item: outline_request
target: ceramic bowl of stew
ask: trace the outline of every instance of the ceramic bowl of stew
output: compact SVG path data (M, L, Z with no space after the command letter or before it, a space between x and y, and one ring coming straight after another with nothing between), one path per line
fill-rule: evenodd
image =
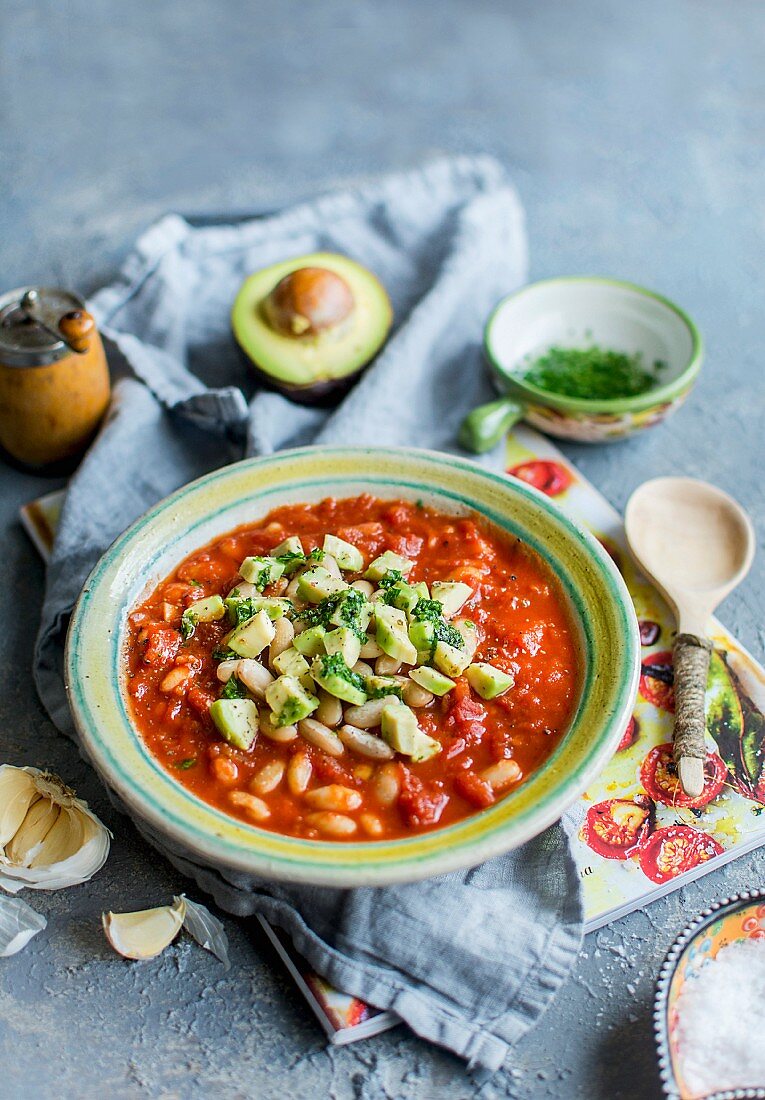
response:
M370 448L304 448L230 465L187 485L151 509L114 542L93 571L73 612L67 643L66 676L70 702L83 747L99 773L134 816L202 864L276 879L349 887L412 881L479 863L522 844L556 821L601 771L621 739L636 697L640 665L639 629L627 590L609 554L540 491L456 457L416 450ZM243 557L266 554L286 538L299 536L307 553L330 534L358 547L365 562L390 551L412 562L409 583L459 582L471 591L462 613L478 640L473 661L491 663L515 680L512 689L489 700L476 693L465 675L455 675L453 690L429 700L416 715L437 751L421 761L386 749L385 759L371 758L332 738L267 736L261 699L261 732L247 749L228 744L210 720L210 706L224 687L220 671L231 623L205 622L184 638L183 615L196 600L235 592ZM333 816L319 813L325 788L350 790L340 832L323 828Z

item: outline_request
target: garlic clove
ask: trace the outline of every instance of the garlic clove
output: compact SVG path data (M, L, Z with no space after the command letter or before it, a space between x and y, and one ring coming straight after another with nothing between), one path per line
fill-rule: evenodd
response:
M130 913L121 914L110 912L102 914L102 921L105 934L114 950L126 958L140 960L156 957L173 941L182 927L186 911L186 905L183 898L175 898L172 906L166 906Z
M56 776L31 767L23 768L1 765L0 773L0 887L13 894L26 887L33 889L58 889L88 881L103 865L108 855L111 834L87 806Z
M46 918L34 910L21 899L0 896L0 957L8 957L15 954L25 946L31 938L46 927Z
M32 802L40 798L32 778L23 769L6 766L0 770L0 846L4 846L12 839L22 822Z
M30 865L32 861L60 816L60 807L44 798L38 798L30 806L21 824L6 847L6 854L11 861L26 867Z

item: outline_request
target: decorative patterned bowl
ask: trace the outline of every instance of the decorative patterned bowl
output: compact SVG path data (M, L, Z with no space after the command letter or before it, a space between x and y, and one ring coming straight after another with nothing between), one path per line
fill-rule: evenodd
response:
M693 979L705 962L716 957L721 948L737 941L752 938L765 938L765 890L754 890L719 900L701 913L681 934L670 949L659 976L654 1015L654 1023L661 1077L666 1096L674 1100L765 1100L765 1088L743 1088L719 1091L702 1097L688 1086L682 1076L677 1039L678 1014L677 1002L686 982Z
M602 442L620 439L660 422L681 405L692 388L703 359L702 338L692 319L670 300L634 284L611 279L585 276L549 279L534 283L503 299L494 309L485 327L484 346L498 389L518 406L517 419L522 418L540 430L554 436L584 442ZM658 359L666 364L657 387L631 398L592 400L553 395L522 379L520 365L529 357L536 357L553 346L586 346L592 343L630 353L641 352L647 369Z
M183 488L147 512L111 546L91 574L74 611L68 635L66 673L70 702L82 744L102 777L136 818L203 863L271 878L343 886L374 885L415 880L484 861L525 842L558 819L602 769L616 747L631 714L639 679L640 641L630 595L610 558L592 536L575 525L543 494L518 481L492 474L465 460L416 450L363 448L308 448L228 465ZM579 633L583 674L581 698L570 729L549 759L516 790L488 809L454 825L403 840L354 843L329 843L280 835L239 822L193 796L150 756L133 726L126 698L124 647L126 617L139 598L193 550L240 524L257 520L277 504L353 495L366 491L384 498L418 499L453 514L475 511L532 546L557 576Z

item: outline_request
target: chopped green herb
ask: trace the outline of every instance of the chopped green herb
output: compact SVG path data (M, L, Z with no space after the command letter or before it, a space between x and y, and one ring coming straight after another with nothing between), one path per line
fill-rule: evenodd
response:
M197 616L188 608L182 615L180 627L180 632L183 640L188 641L194 634L197 622Z
M321 677L336 676L346 681L362 692L366 691L364 678L359 674L352 671L340 653L322 655L319 659L321 663Z
M211 655L214 660L221 661L235 659L240 659L239 654L227 647L223 646L219 646L214 648Z
M298 617L310 626L322 626L329 629L334 625L346 626L361 638L365 638L365 631L360 622L360 615L367 602L365 595L357 589L347 588L322 599L318 604L300 611ZM338 623L333 617L337 611Z
M644 368L642 353L629 354L592 345L585 348L571 348L553 347L530 363L523 372L524 380L550 393L581 399L604 400L632 397L644 393L658 384L656 373L667 368L662 360L654 360L652 372Z
M203 587L203 583L195 579L191 579L188 583L195 587Z
M256 614L258 610L254 607L252 598L245 598L229 605L230 613L233 619L234 626L238 626L245 622Z
M324 550L319 547L315 547L309 554L306 559L306 561L314 563L323 561L325 554Z
M293 572L306 561L306 557L301 553L294 551L288 551L283 554L277 556L276 560L284 566L284 572L288 575Z
M436 623L442 619L443 613L443 605L437 600L420 598L417 602L412 611L412 617L418 621L430 621Z
M178 769L183 770L187 770L193 767L197 764L197 758L186 758L176 762L174 766Z
M224 685L220 693L220 698L234 699L235 698L248 698L248 692L244 685L241 683L236 675L232 675Z
M403 573L397 569L388 569L380 580L379 583L379 587L387 591L397 584L403 582Z
M464 639L458 630L454 627L442 620L435 623L435 630L434 641L441 641L453 647L462 649L465 645Z

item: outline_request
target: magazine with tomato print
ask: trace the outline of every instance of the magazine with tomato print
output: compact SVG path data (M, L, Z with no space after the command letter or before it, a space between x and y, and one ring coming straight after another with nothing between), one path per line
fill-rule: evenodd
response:
M640 575L628 551L622 519L597 490L572 467L549 440L522 425L507 438L507 472L545 492L575 520L592 532L612 555L630 591L639 621L642 646L642 673L634 712L619 746L604 773L564 818L583 887L586 931L592 931L648 903L765 842L765 671L716 619L709 630L714 644L707 687L707 752L704 789L700 797L691 800L680 789L672 758L674 706L672 656L676 620L657 590Z
M707 690L707 741L706 781L701 797L690 801L680 789L672 763L671 744L674 704L671 648L675 629L674 617L654 588L638 573L628 553L621 517L592 485L577 472L548 439L531 429L520 425L507 437L506 472L540 489L602 542L620 569L634 601L640 625L643 655L639 694L632 718L606 771L565 817L583 888L586 932L595 930L765 842L765 671L717 621L712 624L714 647ZM261 925L333 1044L353 1042L395 1026L399 1018L333 988L310 968L283 932L259 917ZM22 508L21 521L41 555L48 558L64 494L56 491Z

